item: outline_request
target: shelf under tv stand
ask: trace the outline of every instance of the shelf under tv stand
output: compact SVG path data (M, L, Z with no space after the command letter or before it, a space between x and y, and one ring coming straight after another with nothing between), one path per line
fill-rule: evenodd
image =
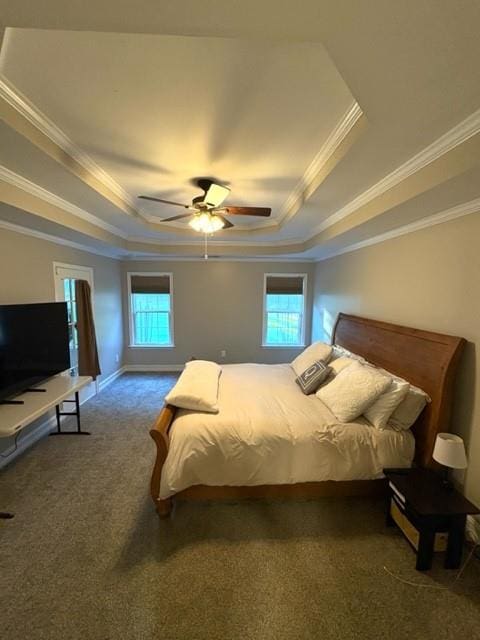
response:
M35 388L29 389L14 399L15 404L0 404L0 438L16 436L23 429L50 410L55 408L57 429L51 434L60 435L66 434L83 435L90 435L86 432L81 430L79 394L80 390L92 382L92 378L88 376L69 376L61 374L53 377L43 382L41 388ZM77 422L77 428L73 431L63 431L61 427L61 416L76 416ZM69 412L60 412L60 405L64 402L75 403L75 411ZM6 512L0 512L0 519L13 518L13 514ZM71 395L76 399L71 401Z

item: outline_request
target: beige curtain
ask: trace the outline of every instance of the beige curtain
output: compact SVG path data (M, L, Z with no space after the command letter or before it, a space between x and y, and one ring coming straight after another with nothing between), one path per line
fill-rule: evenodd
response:
M75 280L75 293L77 313L78 355L79 375L91 376L95 380L97 376L101 374L99 362L94 322L91 299L91 291L89 283L83 280Z

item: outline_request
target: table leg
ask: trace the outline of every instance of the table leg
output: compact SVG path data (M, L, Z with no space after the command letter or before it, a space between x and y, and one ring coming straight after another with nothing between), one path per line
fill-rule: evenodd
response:
M386 527L390 527L394 526L395 522L391 514L392 502L394 501L389 497L387 506L386 515Z
M420 531L419 544L417 554L416 569L420 571L431 569L432 564L435 534L434 530L427 528Z
M445 568L450 569L458 569L461 563L464 543L465 533L466 515L456 515L450 517L450 523L448 539L447 551L445 559Z

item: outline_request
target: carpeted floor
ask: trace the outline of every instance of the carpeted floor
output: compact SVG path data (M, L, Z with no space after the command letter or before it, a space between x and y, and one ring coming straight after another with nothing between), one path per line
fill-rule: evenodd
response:
M147 432L174 377L167 375L126 374L83 407L83 428L93 431L91 437L45 438L1 473L0 507L17 513L12 521L0 521L0 639L5 640L148 640L154 638L165 640L347 640L351 639L434 640L480 637L480 562L474 557L456 584L455 573L443 570L439 558L432 571L422 575L414 571L414 554L398 532L385 528L382 501L367 499L325 499L321 501L281 503L252 501L236 504L179 504L171 521L159 521L148 496L148 482L155 448ZM384 566L400 577L426 586L412 586L396 580L384 570Z

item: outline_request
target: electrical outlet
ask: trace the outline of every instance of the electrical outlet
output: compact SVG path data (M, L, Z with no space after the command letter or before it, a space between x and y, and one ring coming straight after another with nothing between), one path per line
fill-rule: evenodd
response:
M118 352L115 357L115 362L118 363L119 363L120 359Z
M221 356L221 358L225 359L226 357L226 350L221 350L220 354Z

